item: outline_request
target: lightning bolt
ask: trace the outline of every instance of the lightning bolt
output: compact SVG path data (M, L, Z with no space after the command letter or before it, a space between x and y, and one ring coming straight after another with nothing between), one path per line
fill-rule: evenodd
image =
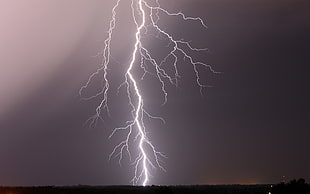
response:
M166 89L167 82L177 87L180 77L178 66L180 56L192 66L196 79L196 84L199 86L201 94L203 89L208 86L202 83L198 66L205 67L213 73L218 73L208 64L194 59L191 54L193 52L199 52L206 51L206 48L196 48L191 45L190 41L176 39L168 32L158 25L161 13L169 17L179 17L184 21L188 21L199 22L203 28L208 28L200 17L189 17L181 12L176 13L172 13L161 7L158 0L154 0L152 5L145 0L131 0L132 17L135 24L136 32L134 38L134 48L131 55L131 59L124 77L124 82L118 88L118 94L122 87L126 88L127 99L131 109L131 119L126 122L125 126L116 128L112 132L109 137L110 138L115 135L118 131L126 131L126 137L115 146L108 159L118 158L120 166L124 153L127 153L134 168L134 175L131 182L135 185L138 184L147 185L151 175L149 170L159 168L165 171L162 165L162 159L167 157L163 153L158 151L149 139L147 135L146 127L144 122L145 118L158 119L165 123L164 118L153 116L144 109L144 99L139 86L139 81L142 81L147 75L155 77L161 85L161 91L163 95L163 105L167 103L168 99L168 93ZM110 115L109 106L109 89L110 85L108 71L111 58L111 45L113 33L116 26L117 9L120 7L121 0L117 0L112 10L112 17L109 24L108 36L104 43L104 50L101 52L102 60L100 67L93 73L89 77L85 84L80 88L79 93L82 99L89 100L97 98L101 99L99 104L96 109L96 113L86 121L92 126L96 126L99 119L103 121L102 114L103 109ZM168 43L167 47L168 51L165 57L160 60L156 59L150 50L145 45L142 38L152 34L151 31L155 32L158 39L164 40ZM88 88L94 78L103 74L103 80L102 89L92 96L84 97L83 91ZM143 70L143 74L139 79L135 76L133 70L138 65ZM136 141L139 141L135 147L138 152L137 156L132 160L131 144L135 144ZM172 60L171 67L174 73L171 73L163 66Z

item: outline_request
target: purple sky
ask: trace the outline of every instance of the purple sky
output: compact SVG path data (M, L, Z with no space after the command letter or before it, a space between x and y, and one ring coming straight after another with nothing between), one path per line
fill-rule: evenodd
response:
M214 87L205 90L201 97L189 64L182 62L180 66L181 81L179 89L169 87L169 101L164 107L160 106L162 99L157 83L150 78L141 83L146 100L146 108L156 115L162 115L166 121L165 125L152 120L148 129L153 143L168 156L164 165L167 172L156 171L151 179L150 184L212 184L253 183L276 183L282 180L283 175L290 179L303 177L310 182L309 125L306 121L310 116L309 107L309 44L310 25L309 0L285 0L281 1L253 0L162 0L161 4L171 11L182 11L189 16L199 16L205 20L209 30L202 29L195 23L184 23L177 19L165 19L159 24L177 37L192 40L193 45L209 47L210 53L196 56L211 64L215 69L224 73L216 76L202 70L203 80ZM84 184L95 185L128 184L133 175L133 170L125 159L121 168L116 160L108 161L108 156L118 139L107 139L112 129L121 125L128 113L121 107L126 104L121 96L116 96L116 89L112 90L111 97L112 116L95 128L84 127L83 123L93 114L97 101L80 101L77 97L78 91L92 71L97 68L101 58L93 58L103 47L114 0L70 0L60 1L38 0L1 0L0 8L0 185L67 185ZM122 4L112 49L113 57L111 72L112 86L116 86L123 78L121 73L130 58L134 33L132 22L128 22L130 11L125 0ZM157 43L149 42L149 48L159 55L161 50Z

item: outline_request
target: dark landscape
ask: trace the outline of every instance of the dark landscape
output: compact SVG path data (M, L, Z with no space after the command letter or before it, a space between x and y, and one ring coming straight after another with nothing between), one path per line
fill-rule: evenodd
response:
M144 187L140 186L85 186L59 187L50 186L42 187L0 187L0 194L100 194L110 193L117 194L132 194L157 193L194 194L206 193L215 194L268 194L271 188L270 185L204 185L199 185L195 186L148 186Z
M140 186L90 186L85 185L71 186L49 186L27 187L0 187L0 194L100 194L110 193L121 194L142 194L147 193L151 194L154 193L159 194L163 193L174 194L203 194L201 193L210 194L310 194L310 185L306 183L305 179L301 178L297 180L295 179L287 183L282 182L277 184L267 184L245 185L191 185L183 186L179 185L175 186L163 186L159 185L145 186L146 187Z

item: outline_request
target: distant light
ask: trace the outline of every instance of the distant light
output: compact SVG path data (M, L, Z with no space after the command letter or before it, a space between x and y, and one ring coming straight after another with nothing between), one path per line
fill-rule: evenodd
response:
M271 192L267 193L270 194L271 194Z

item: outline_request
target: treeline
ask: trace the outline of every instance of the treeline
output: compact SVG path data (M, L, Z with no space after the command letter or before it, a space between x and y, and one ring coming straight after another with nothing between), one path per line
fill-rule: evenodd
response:
M273 186L271 190L271 194L310 194L310 185L306 183L305 179L301 178L297 180L296 179L289 181L291 182L285 183L283 182Z

